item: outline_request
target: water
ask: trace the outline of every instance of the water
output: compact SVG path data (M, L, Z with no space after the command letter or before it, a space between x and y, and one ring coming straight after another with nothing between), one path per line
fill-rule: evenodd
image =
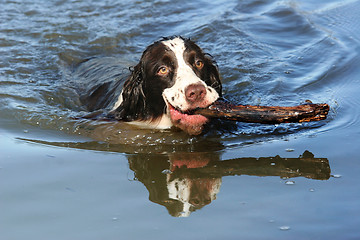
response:
M360 237L359 176L359 96L358 92L360 49L359 1L184 1L180 2L172 1L13 1L1 1L0 16L0 206L0 239L158 239L187 237L205 239L355 239ZM224 95L235 102L246 104L279 105L297 105L308 99L314 102L327 102L332 108L327 120L315 123L270 125L213 122L203 136L190 137L181 132L134 129L122 123L109 123L73 120L86 113L72 85L71 67L84 59L95 56L105 58L125 75L138 60L145 47L163 36L182 35L194 40L218 62L224 86Z

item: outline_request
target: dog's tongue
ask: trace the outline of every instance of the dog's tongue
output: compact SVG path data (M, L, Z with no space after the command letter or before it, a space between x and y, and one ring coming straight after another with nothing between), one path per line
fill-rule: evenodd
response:
M176 110L174 107L170 106L170 115L173 125L181 129L191 135L197 135L201 133L203 129L203 126L208 122L208 118L205 117L201 115L190 115L182 113L181 112Z

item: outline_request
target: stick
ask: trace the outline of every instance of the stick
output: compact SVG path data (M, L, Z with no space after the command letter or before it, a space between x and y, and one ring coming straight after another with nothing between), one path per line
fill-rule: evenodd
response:
M326 119L329 109L329 104L314 104L312 103L289 107L273 106L263 106L241 105L235 105L222 100L218 100L207 108L201 109L197 109L193 114L199 114L209 118L219 118L229 120L252 123L272 124L283 123L318 121Z

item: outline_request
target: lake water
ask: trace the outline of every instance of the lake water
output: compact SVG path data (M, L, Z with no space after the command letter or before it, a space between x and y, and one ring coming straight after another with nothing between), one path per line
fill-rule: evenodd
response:
M221 0L201 1L84 1L76 0L40 1L3 0L0 7L0 238L8 240L77 239L258 239L360 239L360 157L360 117L359 113L360 97L360 1L246 1ZM137 62L146 46L162 36L181 35L193 39L216 60L220 70L226 98L241 104L264 105L298 105L308 99L316 103L329 103L331 110L326 120L312 123L273 125L215 122L211 124L205 134L194 138L173 130L161 131L135 129L121 123L82 121L73 119L86 113L71 83L71 66L86 58L95 57L106 58L125 74Z

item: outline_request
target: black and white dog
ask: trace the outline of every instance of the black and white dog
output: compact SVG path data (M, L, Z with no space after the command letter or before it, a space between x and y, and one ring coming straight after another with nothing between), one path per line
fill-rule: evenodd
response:
M175 36L158 41L147 47L143 53L139 63L131 69L131 74L124 82L118 77L119 73L109 77L108 81L102 82L90 76L92 72L99 72L95 69L99 66L95 63L88 65L92 70L81 68L81 76L87 78L87 89L82 92L81 99L90 111L107 108L116 119L149 128L166 129L174 126L192 135L200 134L208 120L205 116L191 114L192 110L209 106L222 95L222 87L217 67L210 55L204 53L199 46L189 39Z

